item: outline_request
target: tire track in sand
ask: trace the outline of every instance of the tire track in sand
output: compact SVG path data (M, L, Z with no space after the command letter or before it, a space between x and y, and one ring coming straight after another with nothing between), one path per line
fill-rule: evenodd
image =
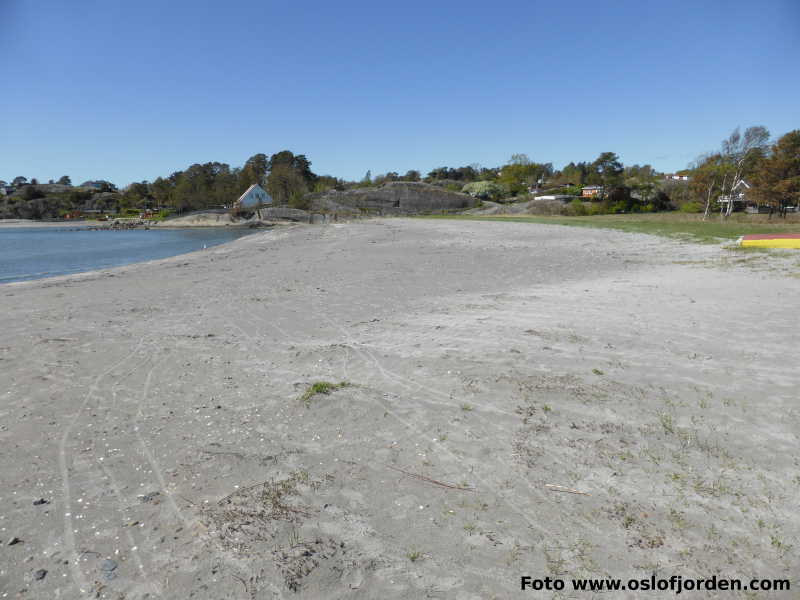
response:
M75 415L68 424L63 433L59 445L59 466L62 483L62 500L64 519L64 539L66 550L70 557L69 563L72 580L78 587L81 595L89 593L89 586L80 567L73 526L70 477L69 473L67 444L72 431L80 418L84 410L93 396L98 390L102 380L120 366L124 364L139 351L145 341L143 335L133 350L95 378L86 393Z

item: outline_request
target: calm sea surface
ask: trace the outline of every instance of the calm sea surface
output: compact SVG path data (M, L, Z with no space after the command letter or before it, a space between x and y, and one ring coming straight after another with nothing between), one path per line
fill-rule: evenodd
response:
M248 229L148 230L104 231L73 230L58 228L0 228L0 284L113 267L131 263L168 257L193 251L230 241L254 232Z

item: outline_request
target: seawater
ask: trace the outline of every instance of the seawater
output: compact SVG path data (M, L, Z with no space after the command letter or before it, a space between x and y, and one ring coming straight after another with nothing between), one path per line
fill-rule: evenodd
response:
M199 229L101 230L73 229L67 227L27 228L0 227L0 284L102 269L178 255L225 243L252 233L249 229L226 229L218 228Z

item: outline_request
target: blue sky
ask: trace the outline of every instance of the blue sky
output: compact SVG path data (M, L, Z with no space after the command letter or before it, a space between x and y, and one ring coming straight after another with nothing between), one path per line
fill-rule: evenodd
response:
M701 152L716 148L734 127L765 124L775 136L800 127L800 5L798 0L671 2L628 1L584 2L410 0L402 3L241 0L210 2L203 0L0 0L0 74L0 180L22 175L45 180L67 174L76 182L103 177L121 185L170 173L196 162L221 161L239 167L251 154L287 149L308 155L315 172L359 180L367 170L378 173L479 163L487 167L505 163L513 152L560 166L571 160L593 160L601 151L616 151L626 164L648 163L665 172L682 168Z

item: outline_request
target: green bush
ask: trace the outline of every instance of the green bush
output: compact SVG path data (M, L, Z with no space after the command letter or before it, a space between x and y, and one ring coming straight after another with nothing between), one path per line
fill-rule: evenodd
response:
M296 191L291 193L288 202L288 204L290 207L302 210L309 210L311 203L310 196L301 192Z
M570 211L572 215L579 216L585 216L588 211L584 203L578 198L576 198L571 201L570 206Z
M602 203L597 203L593 202L589 204L586 214L590 216L595 215L603 214L606 212Z
M702 212L704 207L701 203L694 201L690 201L680 206L679 211L685 213L697 213Z

